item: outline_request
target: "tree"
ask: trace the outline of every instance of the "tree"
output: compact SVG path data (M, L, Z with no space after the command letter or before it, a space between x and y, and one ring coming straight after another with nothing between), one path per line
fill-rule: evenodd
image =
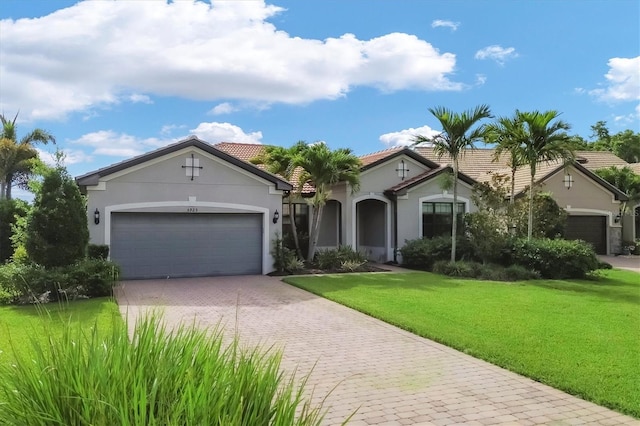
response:
M352 194L359 190L360 182L359 178L361 163L359 158L353 154L350 149L343 148L332 151L324 142L306 145L295 157L292 164L303 169L298 184L300 189L306 183L312 184L315 188L315 193L308 203L313 207L307 261L313 261L317 245L324 206L331 195L331 187L340 182L344 182L351 187Z
M14 233L14 227L19 218L25 217L29 209L27 202L18 199L12 200L2 199L4 200L0 200L0 263L5 262L13 256L15 247L12 243L12 237Z
M88 243L89 237L85 203L75 182L63 167L59 166L46 172L40 190L36 195L33 207L27 219L26 248L28 255L31 260L48 268L69 265L84 257Z
M481 140L486 136L486 129L483 125L473 128L481 119L492 117L488 105L482 105L459 114L443 107L430 108L429 112L437 118L442 127L442 132L434 137L426 137L418 134L414 139L414 143L432 142L435 154L440 158L445 155L449 156L453 163L453 208L451 261L455 263L456 255L457 223L457 196L459 160L466 150L474 148L474 142Z
M254 164L264 164L269 172L279 175L291 182L293 178L296 168L294 164L295 158L308 146L302 141L300 141L293 146L289 148L275 146L266 146L260 156L250 160ZM302 251L300 247L295 219L292 199L295 194L298 194L301 188L299 185L287 195L290 218L295 248L299 259L303 259Z
M508 165L510 168L511 174L510 183L511 181L510 202L512 205L515 201L515 176L518 169L524 165L523 152L523 148L525 133L524 128L521 122L515 118L501 117L494 123L487 126L487 142L497 144L494 154L494 161L498 161L505 154L509 155Z
M611 166L596 170L595 173L606 181L626 194L630 200L621 203L620 213L622 217L628 212L629 206L634 206L638 203L640 203L640 175L636 174L630 167L621 167ZM624 225L624 221L620 222Z
M33 130L23 137L18 140L16 123L17 115L12 120L8 120L4 115L0 114L0 121L2 125L0 132L0 199L11 199L11 189L16 179L21 178L21 182L26 182L31 173L34 162L38 160L38 154L34 147L34 144L41 143L46 144L49 142L55 143L55 138L48 132L38 128Z
M535 176L538 163L543 162L562 161L566 163L573 160L575 156L569 142L569 138L566 131L570 129L570 125L563 121L557 119L560 114L556 111L552 110L544 112L523 112L516 110L514 120L522 124L523 135L519 136L522 140L522 164L530 166L529 204L527 234L528 239L531 239L533 232L533 217Z
M617 133L612 138L613 152L619 157L630 163L636 163L640 162L640 133L635 133L631 130L627 129L627 130Z

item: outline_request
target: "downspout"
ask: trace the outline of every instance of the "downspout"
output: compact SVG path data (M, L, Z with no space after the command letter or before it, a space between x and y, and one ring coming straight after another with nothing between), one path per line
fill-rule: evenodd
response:
M393 263L397 265L398 237L398 218L397 211L398 213L397 202L397 194L391 191L385 191L384 194L392 203L393 207L393 239L394 243L393 252Z

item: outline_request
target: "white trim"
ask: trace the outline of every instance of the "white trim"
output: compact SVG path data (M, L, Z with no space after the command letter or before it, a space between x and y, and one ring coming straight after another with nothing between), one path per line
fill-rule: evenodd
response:
M418 209L418 238L423 238L423 231L422 216L423 214L422 207L423 202L427 202L433 200L440 200L444 199L449 200L453 203L453 194L436 194L419 198L418 201L419 204ZM457 203L464 202L465 206L465 213L470 213L470 201L468 198L458 195L457 199Z
M263 227L262 238L263 242L262 253L262 273L266 274L271 271L269 256L270 251L269 242L270 231L269 222L270 216L268 208L256 206L230 203L210 202L184 201L164 201L162 202L146 202L111 205L105 206L104 230L104 244L110 245L111 233L111 213L115 212L146 208L169 207L205 207L222 208L238 210L243 210L249 212L261 213L263 217Z
M106 182L102 181L99 181L97 185L89 186L86 187L87 191L102 191L106 190Z
M352 246L356 251L358 248L357 235L356 231L357 223L356 205L361 201L372 199L384 202L386 205L386 236L385 240L386 252L386 260L388 261L392 259L391 234L391 202L385 197L377 195L362 195L352 200L351 223L351 238Z

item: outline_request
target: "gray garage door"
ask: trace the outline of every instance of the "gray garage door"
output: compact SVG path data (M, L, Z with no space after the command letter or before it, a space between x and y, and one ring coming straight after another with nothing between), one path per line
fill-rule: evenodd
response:
M262 273L262 216L258 214L190 214L168 213L112 213L111 258L122 267L122 278L131 279L256 274Z
M580 239L590 243L598 254L606 254L607 250L606 235L606 216L568 216L567 219L565 231L565 239Z

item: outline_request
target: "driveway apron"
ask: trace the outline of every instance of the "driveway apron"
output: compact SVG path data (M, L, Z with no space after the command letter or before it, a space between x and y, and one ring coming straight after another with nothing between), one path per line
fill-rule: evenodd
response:
M338 425L355 411L349 425L440 425L459 424L478 425L501 424L524 425L542 424L561 425L591 424L610 425L640 425L636 420L546 386L424 338L419 337L353 310L283 283L279 279L265 276L240 276L123 282L117 290L117 298L122 312L133 325L136 317L150 309L160 309L168 325L191 324L206 328L223 325L227 337L237 332L243 345L271 347L283 350L283 368L299 377L309 373L308 390L313 392L313 401L319 402L326 397L325 406L329 409L324 421L325 425Z

